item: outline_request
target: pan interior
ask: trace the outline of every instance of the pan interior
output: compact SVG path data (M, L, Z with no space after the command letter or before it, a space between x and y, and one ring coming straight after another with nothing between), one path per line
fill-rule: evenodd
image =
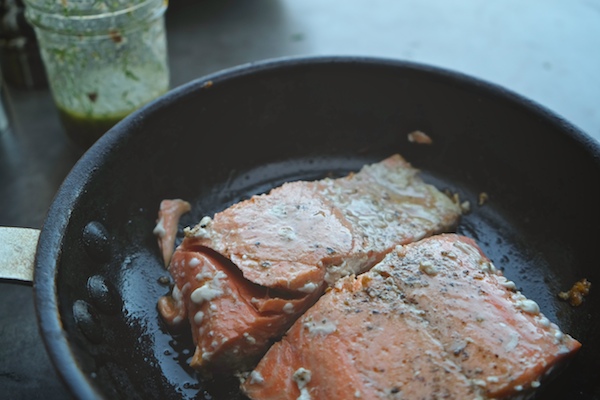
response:
M412 64L370 59L320 59L284 61L229 71L186 85L128 118L109 133L77 165L58 195L42 234L58 244L40 249L37 264L39 274L36 304L49 351L61 374L78 396L89 386L94 394L110 398L240 398L233 380L200 380L187 364L193 350L188 331L170 332L157 315L156 300L170 290L161 277L167 276L152 232L160 199L182 198L192 202L193 210L180 221L183 228L240 200L292 180L339 176L398 152L422 171L423 179L470 202L472 211L463 217L458 232L474 238L493 261L529 297L537 301L544 313L585 345L570 367L542 392L543 399L587 399L598 395L600 349L595 340L600 334L600 300L592 294L581 307L573 308L555 296L583 277L600 283L594 244L598 221L600 167L598 147L583 140L576 130L537 107L499 89L462 76ZM415 130L425 131L435 142L428 146L408 142L407 134ZM480 193L490 196L485 204L477 205Z

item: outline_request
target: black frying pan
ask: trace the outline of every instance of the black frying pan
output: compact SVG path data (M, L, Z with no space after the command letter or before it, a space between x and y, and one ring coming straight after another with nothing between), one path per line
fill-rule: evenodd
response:
M583 277L600 286L597 230L600 223L600 146L573 127L542 108L500 88L465 76L415 64L380 59L322 58L280 60L240 67L197 80L174 90L117 125L80 160L65 181L49 211L38 245L34 285L40 326L50 357L75 396L82 398L237 398L235 380L201 381L187 365L193 348L188 331L170 332L157 315L156 300L170 289L160 278L167 276L152 232L160 199L180 197L191 201L194 210L181 221L181 226L190 225L240 200L290 180L342 175L397 152L421 170L425 180L456 193L472 204L472 212L464 217L457 231L476 239L485 252L549 317L584 344L567 370L541 392L539 399L596 399L600 397L600 293L594 288L582 306L575 308L557 298L557 293ZM407 133L421 129L434 139L433 146L410 144ZM476 204L480 192L489 194L489 201L481 207Z

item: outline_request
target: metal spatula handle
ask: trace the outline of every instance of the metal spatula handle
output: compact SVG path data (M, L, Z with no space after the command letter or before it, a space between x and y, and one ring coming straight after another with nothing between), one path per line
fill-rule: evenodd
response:
M8 279L29 282L33 282L33 274L35 253L40 231L36 229L7 227L0 227L0 279Z

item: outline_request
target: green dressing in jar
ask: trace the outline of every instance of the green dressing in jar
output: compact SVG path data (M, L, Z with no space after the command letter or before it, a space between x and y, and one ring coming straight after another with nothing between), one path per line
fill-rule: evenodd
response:
M78 145L87 148L116 123L133 111L166 92L169 87L169 76L164 19L166 4L163 0L124 0L100 1L84 0L64 2L45 0L26 0L26 14L35 29L53 97L67 135Z

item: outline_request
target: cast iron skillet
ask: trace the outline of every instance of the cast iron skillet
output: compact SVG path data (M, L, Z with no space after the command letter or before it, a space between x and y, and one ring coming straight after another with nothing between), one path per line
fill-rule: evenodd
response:
M84 155L66 179L50 209L39 240L34 281L37 311L45 344L58 371L77 398L178 398L218 399L239 398L234 380L201 380L185 365L193 350L188 331L170 332L157 315L156 300L170 289L160 278L166 276L152 231L161 198L183 198L193 203L193 211L180 222L183 228L242 199L288 181L342 175L398 152L421 170L426 181L459 194L472 205L472 212L464 217L457 231L476 239L486 253L527 296L537 301L545 314L583 343L583 348L563 374L545 387L539 399L597 399L600 394L600 295L593 290L581 307L573 308L556 297L582 277L600 285L597 239L600 219L600 149L597 143L548 111L506 90L456 73L405 62L367 58L321 57L274 60L226 70L177 88L121 122ZM433 146L417 145L406 140L408 132L421 129L434 139ZM478 207L479 193L487 192L490 201Z

